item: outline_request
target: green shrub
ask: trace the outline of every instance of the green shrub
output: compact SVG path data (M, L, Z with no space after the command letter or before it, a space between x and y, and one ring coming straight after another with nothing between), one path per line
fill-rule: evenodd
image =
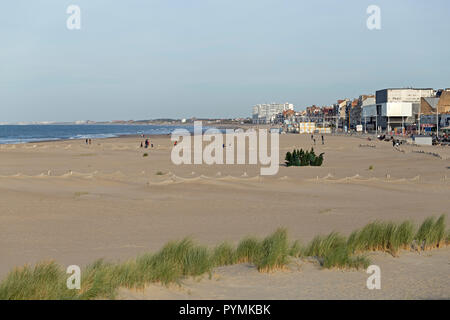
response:
M294 149L293 153L287 152L285 158L285 162L286 166L290 167L291 166L321 166L323 163L323 157L324 153L321 153L318 157L315 153L313 148L312 147L310 151L303 151L303 149L298 150Z

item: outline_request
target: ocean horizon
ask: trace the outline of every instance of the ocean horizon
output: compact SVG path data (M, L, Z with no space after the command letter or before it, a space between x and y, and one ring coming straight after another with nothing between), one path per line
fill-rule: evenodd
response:
M95 139L112 138L127 135L160 135L169 134L174 130L178 128L186 129L190 132L193 132L193 125L181 125L177 126L167 125L140 125L118 124L32 124L28 125L0 125L0 144L16 144L45 141L60 140Z

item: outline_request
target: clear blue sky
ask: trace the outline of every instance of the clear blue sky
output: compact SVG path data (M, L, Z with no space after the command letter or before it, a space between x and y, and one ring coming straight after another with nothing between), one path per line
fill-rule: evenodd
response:
M312 104L325 105L346 97L350 98L387 87L450 87L450 0L320 0L312 1L290 0L76 0L2 1L0 8L0 121L60 121L81 120L144 119L166 117L225 117L250 116L252 104L268 102L290 102L300 109ZM366 29L366 9L371 3L381 7L382 29L377 32ZM69 31L66 27L66 9L72 3L81 7L81 30Z

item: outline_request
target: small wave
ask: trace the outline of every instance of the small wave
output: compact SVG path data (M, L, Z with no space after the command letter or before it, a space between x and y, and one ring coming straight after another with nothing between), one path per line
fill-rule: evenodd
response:
M55 141L62 140L59 138L0 138L0 144L23 144L32 142L49 141Z
M69 140L86 139L97 139L110 138L114 138L120 136L117 134L110 133L112 134L79 134L68 138Z

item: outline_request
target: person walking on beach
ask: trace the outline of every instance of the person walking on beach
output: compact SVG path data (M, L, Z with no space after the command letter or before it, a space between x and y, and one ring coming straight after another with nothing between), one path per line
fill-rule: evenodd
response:
M85 140L86 146L88 143L88 139Z
M324 145L324 138L323 134L321 135L322 145Z
M147 138L145 141L145 148L148 148L149 144L149 142Z

